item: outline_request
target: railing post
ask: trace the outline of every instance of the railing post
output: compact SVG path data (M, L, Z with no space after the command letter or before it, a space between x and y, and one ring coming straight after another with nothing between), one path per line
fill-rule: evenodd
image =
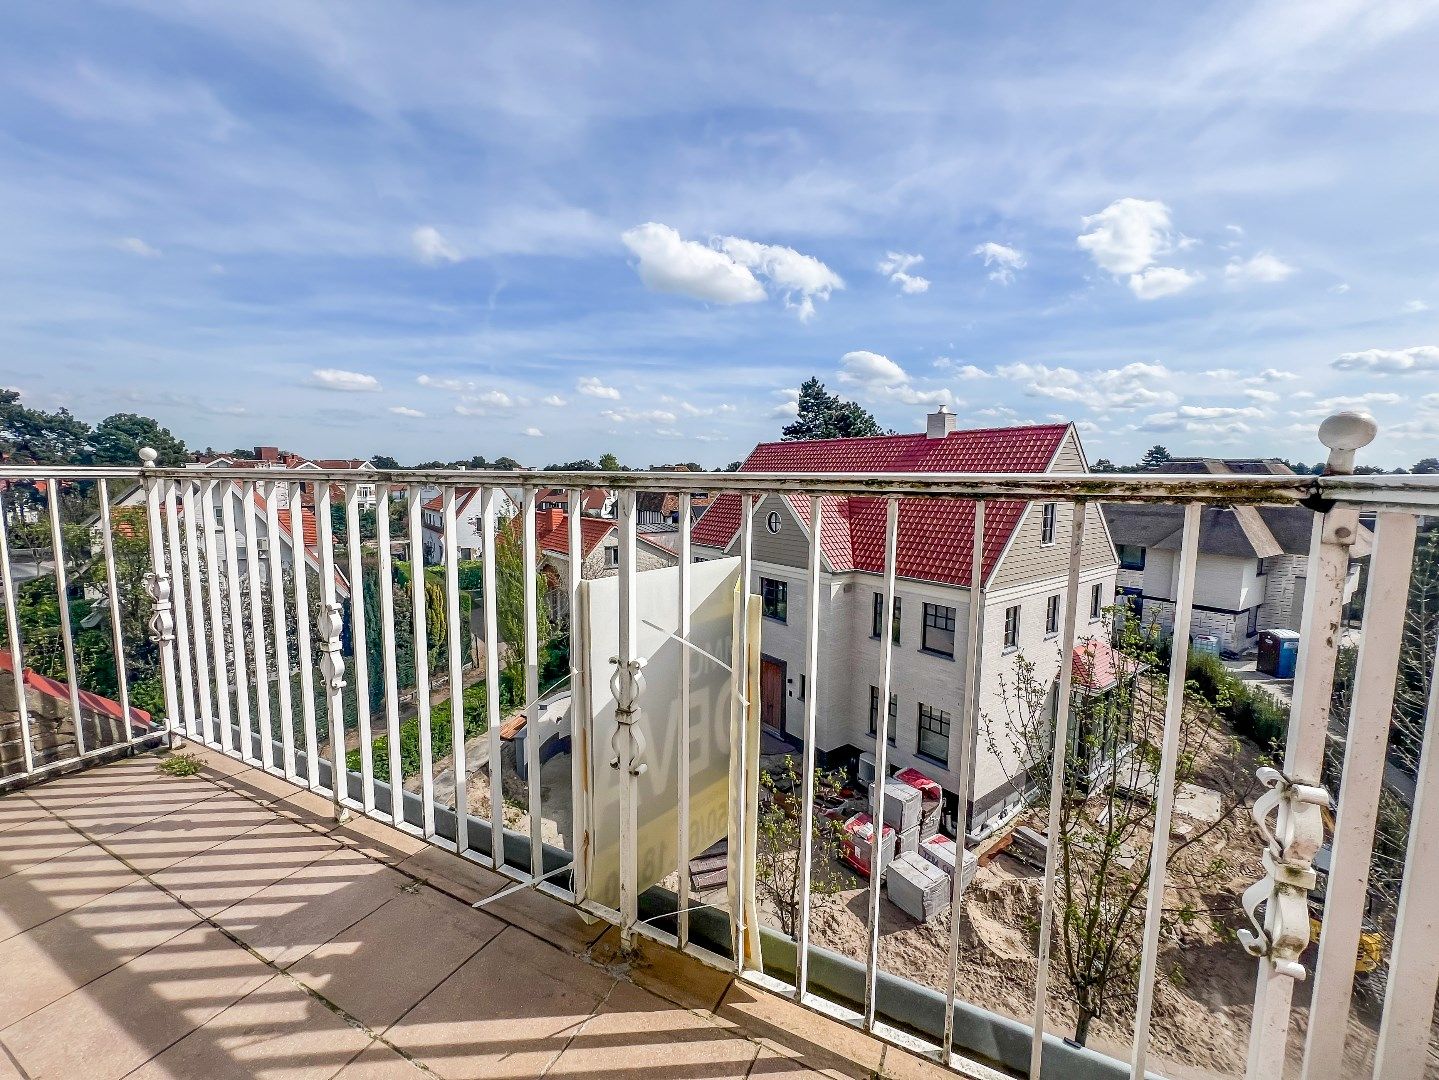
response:
M171 578L165 554L163 535L164 525L161 512L161 479L147 472L154 468L159 453L152 448L144 447L138 452L143 467L142 482L146 494L149 542L152 564L151 571L147 577L147 589L154 605L150 621L151 638L159 650L166 711L166 727L173 732L179 731L180 714L177 704L176 670L173 652L174 638L174 622L171 597ZM179 745L178 738L172 734L172 745ZM62 555L57 551L57 566Z
M1282 1075L1290 1023L1294 982L1306 976L1299 958L1310 942L1307 896L1315 881L1312 859L1323 842L1322 810L1330 800L1320 781L1351 548L1358 535L1358 511L1340 506L1316 514L1312 532L1301 628L1301 641L1283 770L1261 769L1260 778L1270 790L1257 801L1252 812L1266 843L1263 854L1266 875L1244 892L1244 904L1255 930L1239 932L1242 945L1259 960L1246 1079L1269 1080ZM1356 450L1372 442L1378 428L1369 416L1345 411L1324 420L1318 437L1330 451L1328 473L1351 474ZM1256 916L1259 905L1265 906L1262 924Z

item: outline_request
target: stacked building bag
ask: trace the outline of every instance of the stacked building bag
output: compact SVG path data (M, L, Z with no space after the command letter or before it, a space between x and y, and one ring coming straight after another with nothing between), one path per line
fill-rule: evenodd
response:
M919 838L921 843L939 832L943 804L941 786L916 769L906 768L896 773L894 779L918 789L921 797L921 808Z
M917 921L924 922L946 910L950 901L950 878L939 867L915 853L902 853L890 864L886 873L886 884L889 900Z
M895 777L886 779L884 786L884 821L898 833L898 850L902 853L917 853L920 838L922 810L922 796L918 789Z
M869 814L860 813L845 821L842 845L842 857L844 861L865 877L869 877L874 848L875 825ZM889 866L894 857L896 834L893 828L887 825L880 832L884 865Z
M935 835L921 842L919 852L922 857L937 867L951 879L954 874L960 849L953 840L941 835ZM970 851L963 850L963 866L960 885L961 891L969 886L976 874L978 867L978 860Z

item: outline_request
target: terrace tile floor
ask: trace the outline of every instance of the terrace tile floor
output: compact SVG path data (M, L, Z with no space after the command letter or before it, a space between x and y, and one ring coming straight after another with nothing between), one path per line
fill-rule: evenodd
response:
M202 752L205 769L195 778L159 774L155 756L133 757L0 797L0 1079L230 1078L385 1080L394 1076L659 1078L954 1075L656 945L622 957L614 931L543 895L522 891L477 911L469 905L507 883L477 866L368 819L336 826L326 801L220 755Z

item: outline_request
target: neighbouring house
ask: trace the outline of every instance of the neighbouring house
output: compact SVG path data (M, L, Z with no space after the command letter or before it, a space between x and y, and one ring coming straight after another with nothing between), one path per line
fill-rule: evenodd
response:
M537 552L540 569L546 580L552 619L556 627L568 626L568 588L570 559L568 514L552 508L537 512L536 523ZM614 519L582 516L580 520L580 537L581 579L595 579L617 575L619 563L619 525ZM637 531L637 569L641 571L677 565L677 557L673 551Z
M374 479L353 484L357 504L363 509L375 509L378 471L370 461L356 458L344 459L312 459L272 446L256 446L253 459L224 454L198 454L185 467L193 469L243 469L284 471L302 474L286 477L291 481L305 481L304 472L340 470L374 474ZM274 491L279 506L288 508L289 490L282 485ZM337 485L331 485L332 498L339 505L343 505L344 489ZM304 501L306 506L313 506L312 497L307 493Z
M478 487L457 488L455 505L456 525L456 544L459 560L481 559L484 549L484 532L481 491ZM444 559L444 506L443 495L437 494L421 503L421 531L424 563L437 566ZM497 528L516 515L517 505L512 495L503 488L497 488Z
M1258 633L1270 629L1300 629L1314 513L1303 507L1239 507L1208 507L1201 514L1191 637L1212 637L1223 654L1240 655L1256 647ZM1173 629L1184 512L1180 506L1105 504L1102 510L1119 554L1118 601L1144 625L1169 633ZM1167 462L1163 472L1222 474L1290 474L1288 467L1274 460L1185 458ZM1356 560L1368 554L1373 534L1363 526L1353 552ZM1358 561L1353 561L1346 585L1346 600L1358 586Z
M1019 659L1030 660L1052 707L1061 660L1059 640L1073 510L1068 503L995 500L986 503L981 582L970 581L975 508L972 500L900 499L894 622L888 631L894 643L891 700L881 705L885 500L865 497L822 498L819 597L807 596L810 506L808 496L773 494L757 500L754 510L752 590L762 597L761 718L769 732L798 743L809 679L805 660L807 611L817 598L820 624L816 750L830 763L853 763L863 751L872 752L883 712L891 768L915 767L944 788L949 826L983 834L1019 811L1031 785L1022 752L1005 739ZM834 472L872 474L927 472L1083 472L1088 468L1077 432L1071 423L957 431L953 415L942 409L930 415L923 433L850 439L762 443L746 459L740 472ZM1099 509L1091 505L1084 521L1079 638L1105 637L1105 610L1113 595L1117 560ZM980 605L980 672L971 800L959 819L959 735L971 602ZM737 554L741 521L740 496L721 493L693 529L697 559Z
M614 518L616 514L617 497L613 491L603 488L588 488L581 491L579 497L581 515L604 518ZM536 498L536 506L539 511L556 510L568 513L569 501L569 490L562 488L550 488L539 492Z

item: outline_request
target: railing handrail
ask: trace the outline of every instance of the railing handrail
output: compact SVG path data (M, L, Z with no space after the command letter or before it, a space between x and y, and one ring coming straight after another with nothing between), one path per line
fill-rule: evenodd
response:
M1379 509L1439 514L1439 475L1394 474L1353 476L1121 473L976 473L942 472L873 474L825 472L725 472L721 473L596 471L446 470L245 469L38 466L0 466L0 480L54 479L58 480L141 479L314 482L349 484L499 486L526 490L606 487L617 490L702 493L788 491L809 495L892 496L944 496L980 499L1089 499L1112 502L1181 504L1192 502L1227 505L1306 505L1320 510L1329 502Z

